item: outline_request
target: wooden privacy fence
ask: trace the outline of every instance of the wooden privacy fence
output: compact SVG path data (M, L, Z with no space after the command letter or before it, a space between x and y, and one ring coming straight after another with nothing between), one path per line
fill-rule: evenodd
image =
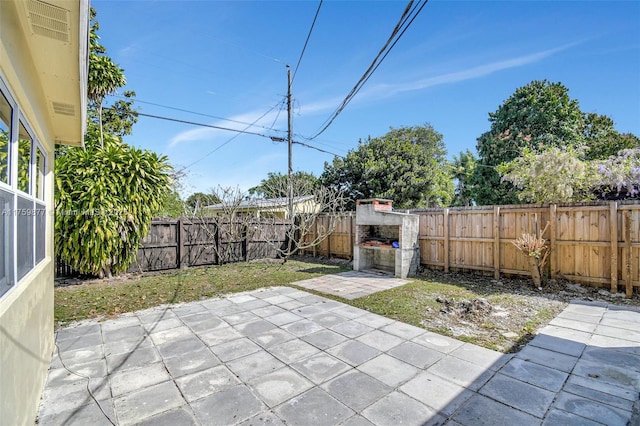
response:
M419 238L421 265L440 268L445 270L480 271L493 274L497 280L501 274L516 275L530 275L528 259L512 243L525 233L534 234L549 224L544 236L551 250L546 270L552 278L562 278L599 287L609 287L614 293L621 284L629 296L633 288L640 286L640 205L636 202L617 202L560 205L522 205L412 210L420 219ZM355 241L355 215L351 214L342 217L332 235L313 251L314 255L351 258ZM326 223L327 217L319 217L320 223Z
M192 266L212 265L226 262L245 261L276 256L275 244L284 244L287 222L278 220L225 222L212 218L199 218L195 219L154 219L147 235L142 242L142 247L138 250L136 259L128 272L140 272L176 269ZM70 266L57 259L56 264L56 276L78 275Z

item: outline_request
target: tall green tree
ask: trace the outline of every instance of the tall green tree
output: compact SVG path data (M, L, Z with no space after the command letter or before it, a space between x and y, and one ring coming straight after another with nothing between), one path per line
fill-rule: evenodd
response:
M476 203L483 205L520 203L517 192L510 182L501 182L500 175L495 168L502 163L508 162L518 157L524 148L537 152L550 147L577 147L583 144L585 138L584 131L584 116L576 100L570 98L566 87L560 83L553 83L543 80L532 82L518 89L494 112L489 114L491 129L477 139L478 164L473 175L473 181Z
M266 179L262 179L260 184L249 189L248 191L250 195L262 198L273 198L288 197L287 185L288 179L288 174L283 174L279 172L269 172ZM320 180L311 173L300 171L292 173L292 178L299 188L306 188L309 192L309 194L298 194L301 195L310 195L320 184Z
M106 55L106 48L99 43L99 36L96 34L99 29L99 22L95 19L96 15L95 9L91 6L90 13L90 17L92 22L90 36L88 83L88 97L97 116L99 132L100 143L102 147L104 143L103 114L103 103L105 96L114 93L118 88L122 87L126 84L126 80L123 69L118 66L111 58Z
M150 151L138 149L123 143L122 136L131 132L133 116L126 111L132 109L131 104L124 104L114 110L122 112L109 117L118 117L102 126L102 98L94 98L89 106L85 148L66 148L58 150L55 162L56 169L55 190L56 213L55 224L56 253L78 271L103 277L125 271L134 260L142 239L147 233L152 219L161 206L161 201L170 188L172 170L166 158ZM103 46L98 45L96 32L99 27L92 9L91 41L93 50L99 54L90 55L90 69L96 70L95 61L102 64L110 61ZM119 75L108 76L107 80L117 88L126 81L120 68L110 70ZM89 92L98 93L92 85L98 84L100 73L94 73L94 80L89 82Z
M474 191L472 179L475 171L477 161L472 152L467 149L459 154L459 156L454 156L452 164L452 175L456 183L454 197L452 204L454 206L469 206L473 205L474 199Z
M351 200L351 208L355 200L374 197L392 199L397 208L416 208L449 205L453 197L453 187L443 137L430 124L421 126L394 128L382 137L368 138L364 141L360 141L357 149L351 151L343 158L336 157L331 164L325 162L324 171L320 178L321 184L344 191Z
M209 205L217 204L221 202L220 198L217 194L212 191L211 193L196 192L192 194L186 199L185 203L188 208L192 214L196 214L200 213L202 207Z
M640 138L630 133L620 134L614 127L614 122L610 117L593 113L587 113L585 119L584 129L585 145L586 150L583 158L586 160L603 160L617 155L622 150L640 148Z

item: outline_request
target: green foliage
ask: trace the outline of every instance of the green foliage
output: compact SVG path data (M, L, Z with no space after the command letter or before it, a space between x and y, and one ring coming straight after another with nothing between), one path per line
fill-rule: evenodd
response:
M493 113L488 114L492 128L477 139L477 148L479 159L473 178L475 189L475 199L478 204L508 204L520 202L512 185L507 182L501 182L500 175L494 168L504 162L508 162L516 158L525 147L537 152L548 147L577 146L581 145L584 139L583 130L583 115L576 100L570 99L567 88L560 83L552 83L544 81L534 81L518 89Z
M519 190L518 197L520 201L535 203L562 203L587 201L593 198L592 189L597 178L594 165L590 162L581 160L581 151L570 149L564 150L557 147L551 147L537 154L532 149L525 149L520 157L498 166L498 170L503 176L503 180L510 182Z
M80 272L102 276L125 271L134 259L141 240L147 233L152 218L160 206L160 201L170 182L170 169L166 158L149 151L134 148L120 142L116 137L105 135L105 147L99 147L95 141L88 144L87 149L72 148L56 159L56 176L55 183L56 215L55 228L57 253Z
M209 193L197 192L192 194L186 199L185 203L192 213L196 214L199 213L202 207L210 205L217 204L221 202L221 200L219 196L213 192Z
M640 139L631 134L619 134L614 127L614 123L609 117L592 113L585 114L580 110L577 100L573 100L569 97L567 88L560 83L552 83L544 81L533 81L527 85L518 89L493 113L488 114L492 128L477 139L477 148L480 157L472 179L475 200L479 204L508 204L521 202L530 198L543 199L547 197L539 193L520 196L511 179L501 179L496 167L503 163L509 163L518 157L523 150L529 150L529 157L553 147L571 150L581 150L568 154L574 158L564 157L562 161L587 160L602 160L616 155L621 149L631 149L640 147ZM567 182L563 190L560 186L547 190L549 197L556 196L560 199L581 198L583 182ZM577 189L575 195L570 195L570 188ZM574 178L579 180L577 173Z
M112 114L104 115L107 119L104 126L100 116L103 96L110 91L104 89L112 83L116 85L124 84L125 79L121 69L108 65L108 70L100 67L105 64L113 64L105 54L106 49L98 44L95 32L99 24L93 19L91 41L89 95L93 101L89 106L87 132L85 136L85 148L64 147L57 150L55 188L56 217L55 222L56 253L79 272L101 276L109 276L126 270L134 259L142 239L147 233L152 218L159 211L163 200L170 188L172 170L165 157L149 151L137 149L122 142L121 135L129 134L135 120L126 110L132 106L126 102L115 108ZM102 75L101 69L118 75L114 76ZM95 19L95 12L92 8L91 14Z
M580 150L569 149L565 150L553 147L536 154L531 150L525 150L522 156L508 163L504 163L497 168L504 175L503 179L509 181L521 191L517 194L523 202L544 203L560 203L588 201L596 197L612 199L625 198L637 198L640 194L640 149L626 149L606 160L582 160L583 154Z
M248 190L249 194L261 198L273 198L288 197L287 189L288 175L277 172L269 172L267 179L262 179L260 185L253 187ZM292 179L299 185L312 191L320 186L320 182L318 178L311 173L300 171L292 173ZM297 194L300 195L311 195L310 193L308 194Z
M375 197L392 199L396 208L414 208L449 205L453 197L453 185L450 174L449 165L445 158L446 150L441 134L435 131L431 125L394 128L384 136L360 142L358 148L349 152L345 158L335 158L332 164L325 163L324 171L320 179L322 184L345 192L353 205L354 200Z
M122 137L132 134L132 128L138 119L138 112L133 108L135 95L135 91L126 91L122 94L126 99L117 101L107 107L103 107L102 113L103 121L103 128L105 132ZM98 118L94 113L89 116L95 123L99 125Z
M468 149L463 152L460 152L459 156L454 156L452 167L452 175L456 182L456 186L455 190L454 199L452 203L453 206L469 206L473 205L473 194L474 196L472 180L475 170L477 161L474 155Z
M18 187L21 191L28 192L30 180L29 170L31 150L31 140L21 139L18 142ZM0 181L7 183L9 175L9 164L8 160L9 136L7 131L0 131Z
M589 160L600 160L615 156L622 150L640 148L640 138L630 133L621 134L615 130L613 120L607 116L589 113L586 116L584 129L585 139L585 144L588 149L585 154L584 159Z
M180 195L177 191L173 189L168 189L161 198L159 211L156 213L157 217L168 218L179 218L185 215L185 204Z

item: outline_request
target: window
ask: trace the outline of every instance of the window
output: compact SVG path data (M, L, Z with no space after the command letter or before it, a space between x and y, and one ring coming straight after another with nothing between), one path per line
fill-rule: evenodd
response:
M11 126L13 111L13 109L4 95L0 91L0 182L7 184L9 183L9 173L10 169L9 164L9 145L11 138Z
M47 155L26 120L21 114L20 108L0 78L0 209L2 214L0 218L0 298L9 291L39 263L46 258L46 206L44 202L46 189Z

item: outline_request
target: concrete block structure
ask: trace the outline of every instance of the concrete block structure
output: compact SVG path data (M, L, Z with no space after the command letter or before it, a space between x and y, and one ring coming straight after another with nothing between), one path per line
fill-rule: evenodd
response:
M392 206L392 201L383 199L366 199L357 201L356 210L356 242L353 255L353 268L357 271L363 271L373 269L387 271L400 278L416 275L420 259L418 238L419 224L419 217L413 214L394 212Z

